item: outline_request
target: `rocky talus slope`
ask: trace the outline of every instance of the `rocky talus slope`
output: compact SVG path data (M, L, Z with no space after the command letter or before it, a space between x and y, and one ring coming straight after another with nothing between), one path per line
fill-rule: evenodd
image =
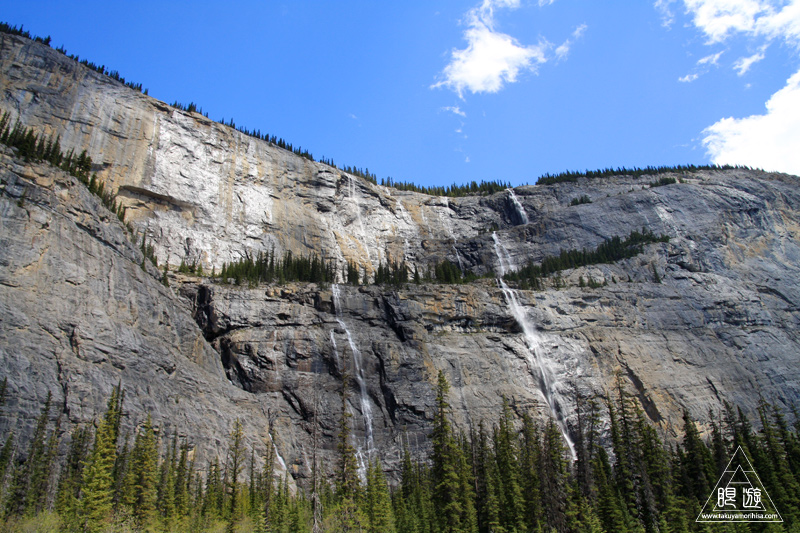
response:
M517 290L489 277L465 285L412 284L394 287L301 284L237 286L172 273L170 289L158 284L159 272L142 270L142 258L123 226L74 179L46 166L25 164L7 150L0 159L0 368L9 381L9 403L0 420L3 428L30 428L49 389L71 424L90 421L118 381L126 390L128 428L150 414L162 432L184 434L204 458L220 452L235 417L246 421L248 437L261 453L270 443L266 428L272 423L276 446L287 468L299 478L309 475L312 435L318 428L325 458L333 457L343 372L348 374L355 443L362 457L378 456L392 469L404 445L424 452L431 422L436 372L443 370L450 380L455 422L461 428L495 420L504 395L517 413L557 418L567 438L574 431L576 398L607 393L620 375L655 424L674 436L685 408L702 423L727 400L753 414L760 397L788 409L800 399L800 178L744 169L675 173L676 184L650 187L660 176L621 176L515 189L484 196L441 198L377 186L329 166L313 162L195 114L177 110L79 65L55 51L17 36L0 35L0 108L41 132L61 135L62 149L88 150L96 171L127 207L130 225L155 245L159 265L198 261L206 272L259 250L320 255L342 270L350 260L372 275L383 260L402 260L421 271L444 259L477 274L509 272L565 249L592 249L606 239L644 228L671 240L646 245L640 255L618 262L564 271L539 291ZM592 203L569 205L585 194Z

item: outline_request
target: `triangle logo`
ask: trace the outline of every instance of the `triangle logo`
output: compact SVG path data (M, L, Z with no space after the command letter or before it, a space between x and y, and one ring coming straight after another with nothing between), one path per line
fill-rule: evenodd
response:
M697 518L695 522L783 522L782 518L743 450L739 445L732 457Z

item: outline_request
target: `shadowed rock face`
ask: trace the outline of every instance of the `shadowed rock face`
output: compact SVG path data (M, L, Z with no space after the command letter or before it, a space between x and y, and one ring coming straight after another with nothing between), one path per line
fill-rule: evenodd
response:
M464 430L482 420L493 423L505 395L516 413L559 417L567 433L576 430L575 399L612 390L618 375L637 396L647 415L670 435L680 426L683 408L702 421L727 400L753 414L760 397L787 408L800 400L800 179L751 170L706 171L674 175L681 183L650 188L656 177L623 176L546 186L527 186L486 196L438 198L376 186L323 164L312 162L191 113L180 112L74 63L53 50L19 37L0 35L0 108L45 133L60 134L63 149L88 150L100 175L128 208L129 222L155 245L159 263L201 260L205 272L255 251L315 253L343 268L351 260L371 274L382 260L404 260L421 271L444 259L476 273L509 271L565 249L592 249L606 239L643 228L670 236L670 242L647 245L641 254L621 262L563 271L561 289L550 280L542 291L504 291L492 277L467 285L410 284L401 288L293 285L238 287L177 275L163 288L156 270L143 271L141 254L127 239L124 228L75 180L46 166L23 164L6 151L0 158L3 191L0 209L0 368L9 379L10 400L0 424L28 434L49 389L71 425L89 421L99 412L113 384L125 386L128 429L149 413L163 433L186 435L203 458L222 453L234 418L245 419L247 434L260 453L270 444L266 429L271 421L277 449L295 476L309 476L313 429L320 431L325 464L332 464L343 374L347 373L355 443L362 456L379 455L386 466L396 468L404 443L420 453L427 448L438 369L448 374L455 423ZM598 288L580 288L580 278L605 284ZM593 202L569 206L585 194Z

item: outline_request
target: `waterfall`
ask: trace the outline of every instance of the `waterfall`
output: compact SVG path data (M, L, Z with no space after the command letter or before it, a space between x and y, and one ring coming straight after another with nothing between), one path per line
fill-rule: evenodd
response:
M332 284L332 290L334 301L336 319L338 323L345 332L353 357L355 371L354 375L359 388L360 402L361 410L365 428L366 438L366 449L367 463L374 449L373 430L373 422L372 411L368 396L362 363L361 353L353 339L352 335L343 318L340 303L340 290L338 284ZM364 481L366 478L366 463L364 459L364 451L361 446L357 446L356 454L359 464L359 475Z
M576 459L575 445L569 434L567 427L563 410L557 389L560 384L549 362L542 357L544 351L541 338L528 318L525 308L518 302L515 292L507 286L502 277L511 270L510 257L495 232L493 232L494 247L498 258L500 269L500 275L497 280L507 302L510 310L516 321L523 331L528 350L527 359L531 372L535 374L540 389L562 435L570 451L572 459ZM506 258L502 257L505 252Z
M363 241L362 242L367 255L368 260L371 264L371 258L369 248L366 243L367 237L360 210L360 204L355 193L355 183L353 177L348 174L349 186L349 195L355 208L357 218L360 228Z
M499 271L498 273L501 278L508 273L512 272L517 269L508 251L494 231L492 234L492 238L494 242L494 247L499 263Z
M514 193L513 189L509 188L506 190L509 192L511 200L514 205L516 210L519 215L521 220L522 220L522 224L528 224L529 220L525 212L523 207Z

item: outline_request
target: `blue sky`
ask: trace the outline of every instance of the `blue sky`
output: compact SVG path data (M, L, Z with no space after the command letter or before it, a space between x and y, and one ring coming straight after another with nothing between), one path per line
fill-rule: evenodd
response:
M52 37L52 45L117 71L128 80L144 84L150 95L165 101L195 102L213 119L234 119L238 125L271 133L342 165L365 167L378 176L433 186L493 179L517 184L534 183L543 173L625 166L731 163L800 174L800 0L457 0L394 2L360 1L224 2L75 2L26 0L5 3L0 18L38 35Z

